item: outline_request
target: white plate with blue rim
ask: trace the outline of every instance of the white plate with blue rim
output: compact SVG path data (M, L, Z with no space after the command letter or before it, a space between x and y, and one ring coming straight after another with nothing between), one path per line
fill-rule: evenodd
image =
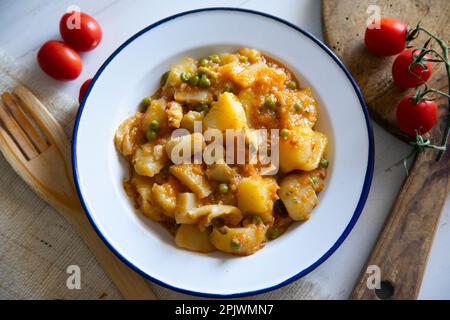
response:
M152 24L131 37L112 54L97 72L89 87L76 119L72 145L74 179L83 206L93 226L108 247L129 266L156 283L181 292L208 297L234 297L260 293L283 286L309 273L329 257L346 238L360 215L369 192L373 171L374 146L372 128L363 97L356 83L342 63L326 46L313 36L292 24L267 14L248 10L227 8L208 8L181 13ZM289 67L304 86L311 87L319 105L319 119L316 128L326 134L330 141L327 153L330 163L325 189L320 195L318 204L307 223L294 223L279 239L270 242L261 250L250 256L236 257L220 253L204 254L182 250L174 245L172 236L159 225L140 216L123 189L123 182L128 174L128 167L114 147L113 138L116 129L122 121L136 112L140 99L158 89L161 74L172 64L187 56L200 58L218 52L233 51L241 47L255 48Z

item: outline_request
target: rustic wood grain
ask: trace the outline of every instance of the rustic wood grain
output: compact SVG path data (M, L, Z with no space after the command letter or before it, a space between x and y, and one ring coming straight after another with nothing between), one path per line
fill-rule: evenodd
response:
M449 173L450 169L449 151L440 162L436 162L436 151L429 150L416 157L415 161L390 212L384 227L351 296L352 299L378 299L375 290L368 290L366 268L370 265L380 266L382 280L391 285L394 290L390 298L399 299L413 299L417 298L436 226L450 189ZM325 40L329 46L344 62L361 88L372 116L379 124L401 139L407 141L411 140L401 133L395 123L395 107L408 91L396 88L391 77L391 68L394 57L378 58L369 53L365 48L363 42L364 32L369 14L366 12L370 4L380 6L381 17L395 17L413 26L419 21L433 32L448 41L450 34L450 0L429 0L421 1L413 0L386 1L364 0L359 1L345 0L322 0L322 20ZM434 64L434 73L429 82L429 86L447 91L447 79L443 66ZM431 133L432 142L440 143L445 123L444 115L447 108L446 99L439 99L440 109L440 118L438 124ZM416 43L421 44L427 39L421 38Z
M394 57L378 58L366 50L364 44L364 32L369 15L366 11L370 5L376 5L380 7L381 16L397 18L414 27L419 21L431 31L444 39L450 39L450 1L446 0L360 0L356 1L348 0L323 0L322 5L322 17L324 38L329 47L341 58L361 88L372 116L378 123L397 136L404 140L410 139L399 131L395 123L395 107L405 95L407 91L397 88L391 79L391 68ZM428 82L430 87L446 90L447 85L446 76L443 65L434 64L434 74ZM423 44L426 39L422 37L416 40L418 44Z
M447 198L450 187L450 181L449 177L450 169L449 163L450 157L450 152L446 152L444 158L439 162L435 161L437 155L433 150L428 150L417 157L386 221L384 227L355 287L351 296L352 299L378 299L376 292L367 288L367 277L370 275L366 273L368 265L378 265L381 270L381 280L386 281L393 286L394 290L392 298L397 299L416 299L418 295L427 261L428 255L443 206Z

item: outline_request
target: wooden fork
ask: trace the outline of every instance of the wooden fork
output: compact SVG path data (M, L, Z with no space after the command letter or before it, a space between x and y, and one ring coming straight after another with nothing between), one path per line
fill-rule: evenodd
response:
M39 195L63 215L79 233L95 256L102 267L107 272L125 299L146 299L153 300L158 299L143 278L117 258L106 246L95 232L81 206L74 186L71 167L69 142L61 127L39 100L27 89L22 86L17 86L12 93L4 92L0 102L0 116L3 126L0 126L0 150L19 176Z

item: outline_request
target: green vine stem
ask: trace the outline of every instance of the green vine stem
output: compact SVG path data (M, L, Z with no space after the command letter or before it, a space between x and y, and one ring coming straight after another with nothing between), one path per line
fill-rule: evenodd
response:
M426 139L421 135L418 132L416 135L416 139L414 142L410 142L410 143L413 147L413 148L406 158L403 159L403 164L405 168L407 174L408 176L408 162L412 159L414 155L423 151L427 148L429 148L437 150L440 152L445 152L446 148L446 146L439 146L431 144L430 140Z
M443 136L439 146L432 145L430 142L419 135L416 136L416 141L411 143L415 146L410 155L405 158L405 163L415 154L422 151L426 148L431 148L439 150L437 160L441 160L446 149L449 138L450 128L450 114L449 110L450 104L450 71L449 48L447 43L433 34L425 28L418 24L415 28L409 31L407 37L407 47L409 43L418 37L421 30L431 38L435 40L442 50L442 55L434 49L428 49L426 48L429 42L428 40L426 45L421 50L423 55L426 53L433 53L441 60L437 60L437 62L441 62L445 64L448 81L449 90L448 94L445 93L436 89L428 88L421 94L421 96L433 92L444 96L448 98L448 108L446 116L446 124Z

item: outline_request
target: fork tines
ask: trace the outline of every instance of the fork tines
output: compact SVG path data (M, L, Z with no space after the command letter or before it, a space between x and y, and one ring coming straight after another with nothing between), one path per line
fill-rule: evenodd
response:
M0 101L0 118L5 129L18 146L25 157L29 160L34 158L46 150L49 146L42 133L40 132L32 119L25 111L29 111L29 107L11 94L5 91L1 96L3 102Z

